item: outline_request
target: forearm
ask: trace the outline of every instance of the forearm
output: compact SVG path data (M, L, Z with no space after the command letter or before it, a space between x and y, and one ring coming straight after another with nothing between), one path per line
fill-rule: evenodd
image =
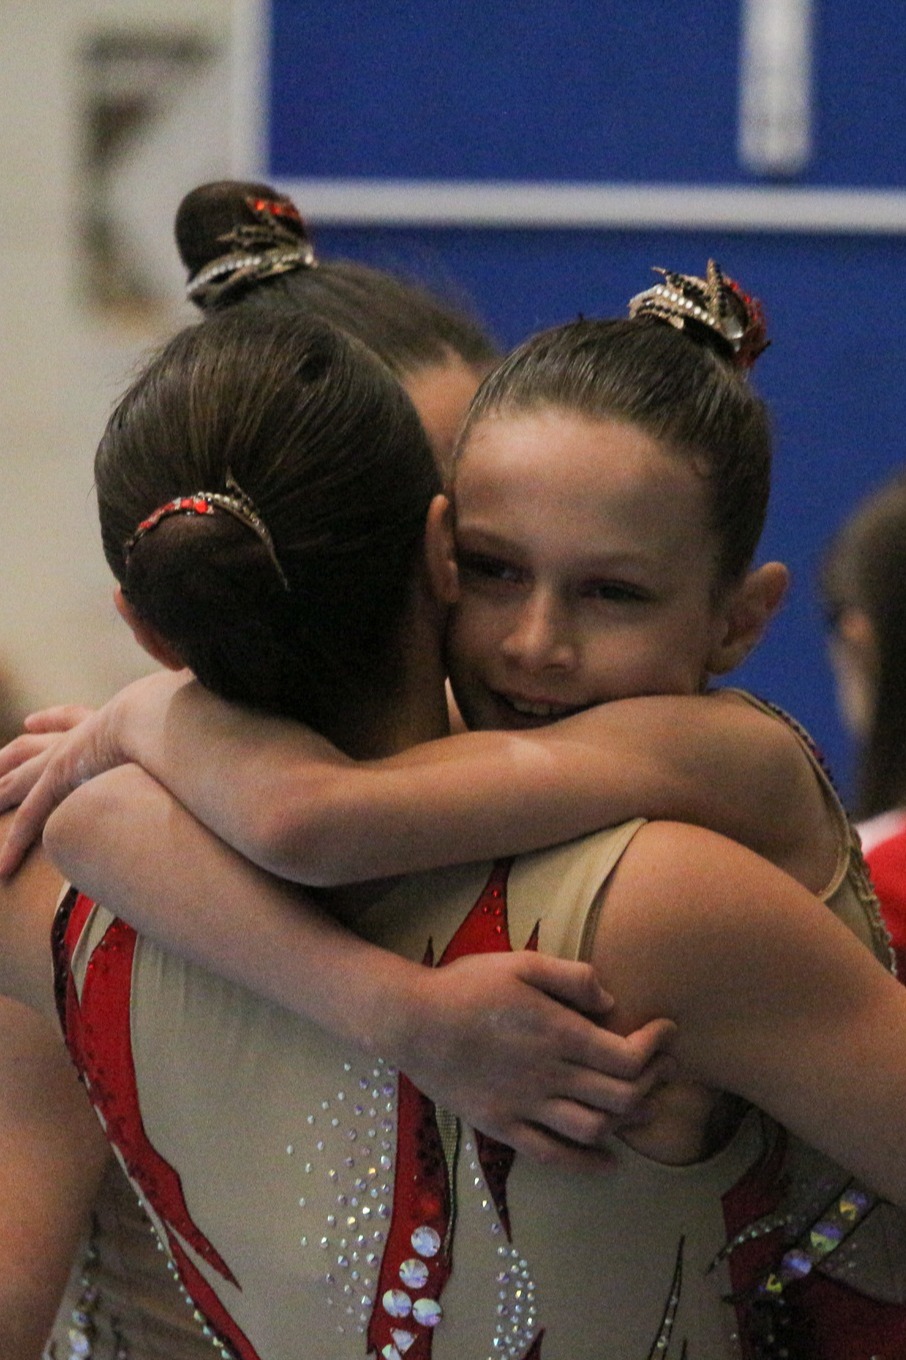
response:
M658 1023L623 1039L598 1023L610 1006L589 966L525 951L467 957L443 968L427 968L364 942L314 907L303 892L254 868L198 823L139 767L125 766L89 782L70 796L47 825L46 845L67 877L164 944L403 1069L421 1090L477 1127L523 1152L567 1167L598 1168L609 1159L597 1149L618 1120L632 1116L662 1069L655 1054L669 1027Z
M405 1003L415 995L416 966L367 943L317 907L301 888L277 880L253 866L197 822L169 793L136 766L125 766L92 780L73 794L52 817L44 834L47 851L67 878L94 899L104 902L146 935L272 1001L311 1018L327 1030L396 1061L400 1038L410 1021Z
M386 759L362 763L350 762L295 724L226 714L197 687L176 697L170 738L157 750L155 771L187 804L204 821L253 860L285 878L327 886L535 850L635 817L671 818L707 826L749 846L797 875L799 847L819 837L823 808L817 785L788 732L779 724L739 704L713 698L654 698L616 702L532 732L476 732L440 739ZM176 734L194 722L200 735L218 712L209 748L180 747ZM205 767L217 747L220 779L215 784Z
M316 886L327 886L536 849L639 815L697 822L739 840L797 874L800 868L793 858L823 814L816 784L791 737L780 725L744 705L717 698L642 698L608 704L532 732L486 732L463 734L424 744L392 758L363 763L350 760L317 735L295 723L254 714L221 701L198 685L157 679L131 687L115 700L87 761L76 752L59 782L63 792L75 783L80 758L91 773L126 759L142 765L203 822L254 862L280 876Z
M139 765L178 799L195 817L252 862L284 878L320 887L368 878L367 871L348 878L335 872L336 838L344 834L344 813L336 801L363 809L368 767L356 764L319 735L299 723L260 714L222 700L194 681L180 686L158 678L123 691L109 706L110 753L101 754L101 769L126 761Z

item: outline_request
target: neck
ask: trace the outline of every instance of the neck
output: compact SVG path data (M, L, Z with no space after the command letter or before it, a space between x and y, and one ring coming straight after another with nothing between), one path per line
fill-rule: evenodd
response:
M345 752L357 759L374 759L399 753L414 745L448 735L449 729L441 639L442 619L434 602L419 588L404 629L399 681L391 691L367 695L340 717L335 730L328 735Z

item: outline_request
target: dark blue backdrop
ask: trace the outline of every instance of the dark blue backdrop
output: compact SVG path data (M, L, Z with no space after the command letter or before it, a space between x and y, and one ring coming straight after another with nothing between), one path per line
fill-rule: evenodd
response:
M272 0L270 175L283 181L310 177L627 182L748 186L758 182L739 165L736 148L739 7L724 0L634 0L573 0L569 3L386 3L352 0L333 6ZM764 300L774 344L758 364L756 381L775 412L777 439L775 489L762 555L783 558L793 570L794 593L770 637L740 674L741 681L790 708L812 729L848 790L851 754L834 705L813 581L823 544L859 496L905 459L900 392L906 361L903 327L906 236L653 230L317 228L319 249L402 271L467 300L505 347L537 328L578 314L621 314L630 295L647 285L654 264L702 273L709 254ZM797 186L902 188L906 179L906 41L900 8L891 1L856 8L847 0L816 0L814 155Z

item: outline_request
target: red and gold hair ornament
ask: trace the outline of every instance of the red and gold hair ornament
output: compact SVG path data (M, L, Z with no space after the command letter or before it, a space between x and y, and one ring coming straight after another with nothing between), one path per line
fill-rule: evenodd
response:
M227 513L251 530L263 544L285 590L290 591L289 582L280 564L271 535L250 497L240 488L231 474L227 473L226 481L227 493L198 492L188 496L178 497L160 507L140 523L123 548L124 561L128 564L129 559L139 541L152 531L165 519L175 515L201 516L214 514L218 510Z
M187 298L203 308L212 308L232 292L272 276L302 268L315 268L318 262L304 221L292 200L283 196L248 196L244 201L250 219L218 238L228 249L197 272L190 280L186 289Z
M683 331L689 323L707 327L720 339L733 366L748 370L769 343L761 302L744 292L736 282L725 275L714 260L709 260L705 279L658 268L655 272L661 274L664 281L633 297L629 304L629 317L652 316Z

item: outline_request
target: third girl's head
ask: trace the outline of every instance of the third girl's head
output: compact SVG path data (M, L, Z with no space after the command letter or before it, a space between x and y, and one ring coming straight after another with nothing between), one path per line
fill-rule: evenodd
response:
M199 186L183 199L174 225L179 252L189 274L188 295L205 314L235 309L280 314L292 313L324 321L365 343L399 378L417 409L443 475L448 474L455 439L478 383L500 357L495 345L477 323L461 309L388 272L349 262L317 259L306 226L292 201L265 183L222 181Z
M737 363L763 346L758 308L712 266L705 281L677 275L635 300L631 320L581 321L538 335L516 350L481 386L467 420L456 459L454 535L460 588L448 639L448 659L455 695L470 726L530 727L610 699L656 693L694 693L744 659L784 594L787 573L776 563L749 570L766 512L770 473L770 434L767 413Z
M906 474L901 472L873 491L848 517L827 549L820 585L830 630L830 656L834 668L841 711L859 745L858 816L865 818L906 804L906 599L903 583L906 575Z

